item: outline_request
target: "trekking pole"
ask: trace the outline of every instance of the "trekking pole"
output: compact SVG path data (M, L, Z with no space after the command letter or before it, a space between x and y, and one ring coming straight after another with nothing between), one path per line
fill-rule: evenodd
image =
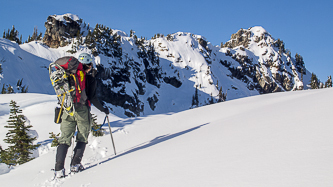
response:
M74 141L75 133L74 135L71 139L72 145L71 144L72 149L71 160L72 162L74 155Z
M107 114L106 116L107 120L110 132L111 139L113 146L115 156L116 155L116 151L114 142L112 133L110 124L109 119Z

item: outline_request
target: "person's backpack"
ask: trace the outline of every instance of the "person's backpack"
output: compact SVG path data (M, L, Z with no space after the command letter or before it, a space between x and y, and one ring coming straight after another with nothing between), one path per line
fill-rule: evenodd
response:
M56 110L56 114L55 123L61 123L60 118L63 110L69 115L73 116L75 111L75 106L80 106L86 103L87 97L85 91L85 73L82 65L76 58L72 57L62 57L57 60L49 65L49 73L51 82L54 89L57 95L58 101L61 105L60 110Z

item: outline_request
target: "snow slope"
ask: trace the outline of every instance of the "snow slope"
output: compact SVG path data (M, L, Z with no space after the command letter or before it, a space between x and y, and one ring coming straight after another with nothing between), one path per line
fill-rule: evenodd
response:
M38 142L43 143L39 150L39 157L30 162L14 168L8 173L0 175L1 186L132 186L266 186L310 186L333 186L333 144L332 133L333 129L331 117L333 88L328 89L287 92L248 97L202 107L173 114L167 114L136 118L121 119L114 116L110 117L112 129L118 156L114 155L108 130L105 126L107 134L100 138L91 137L82 162L88 169L84 172L72 175L62 180L50 181L54 174L50 169L54 167L55 149L49 147L51 139L46 138L49 132L59 132L59 126L53 123L53 110L55 99L53 95L29 94L1 95L0 100L1 105L0 130L1 140L6 131L3 126L8 118L7 105L11 99L16 100L33 126L32 130L38 132ZM102 122L104 116L93 108L93 113L98 114L98 121ZM71 153L69 151L65 167L68 168ZM1 164L0 169L2 173L8 172Z

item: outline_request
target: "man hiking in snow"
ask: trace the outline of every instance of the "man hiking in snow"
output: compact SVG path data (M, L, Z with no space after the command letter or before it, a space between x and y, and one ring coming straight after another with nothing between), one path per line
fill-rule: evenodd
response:
M86 145L88 142L88 136L90 132L91 126L91 119L90 108L92 104L98 109L108 115L109 111L107 107L103 107L103 106L97 98L96 93L96 82L95 78L96 70L92 68L93 64L92 59L90 55L86 53L81 53L77 60L73 57L64 57L57 60L58 62L64 69L72 67L77 67L70 64L78 60L78 64L76 72L74 76L75 82L76 92L73 100L74 106L74 114L69 114L64 111L60 119L62 120L60 128L61 132L61 135L59 139L59 144L57 148L56 160L55 167L55 177L60 178L65 177L65 167L64 169L65 160L68 149L71 145L71 140L77 128L76 143L74 150L74 155L71 161L70 166L71 172L78 172L84 170L81 162Z

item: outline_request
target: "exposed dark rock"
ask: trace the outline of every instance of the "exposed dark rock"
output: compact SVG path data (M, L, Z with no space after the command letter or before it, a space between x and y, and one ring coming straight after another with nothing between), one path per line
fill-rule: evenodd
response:
M46 30L43 39L43 43L52 48L56 48L61 47L68 45L68 39L76 37L78 32L80 32L80 19L79 21L75 21L65 15L62 17L66 20L65 21L59 20L54 16L50 16L48 17L46 22L45 23Z
M158 99L156 95L155 94L151 97L148 97L147 101L148 101L150 107L153 111L156 107L155 105L158 101Z
M176 77L164 77L163 79L165 83L167 83L177 88L179 88L182 84L181 80L180 82Z
M205 39L199 38L198 41L201 46L205 49L206 49L207 45L207 41L203 40Z

